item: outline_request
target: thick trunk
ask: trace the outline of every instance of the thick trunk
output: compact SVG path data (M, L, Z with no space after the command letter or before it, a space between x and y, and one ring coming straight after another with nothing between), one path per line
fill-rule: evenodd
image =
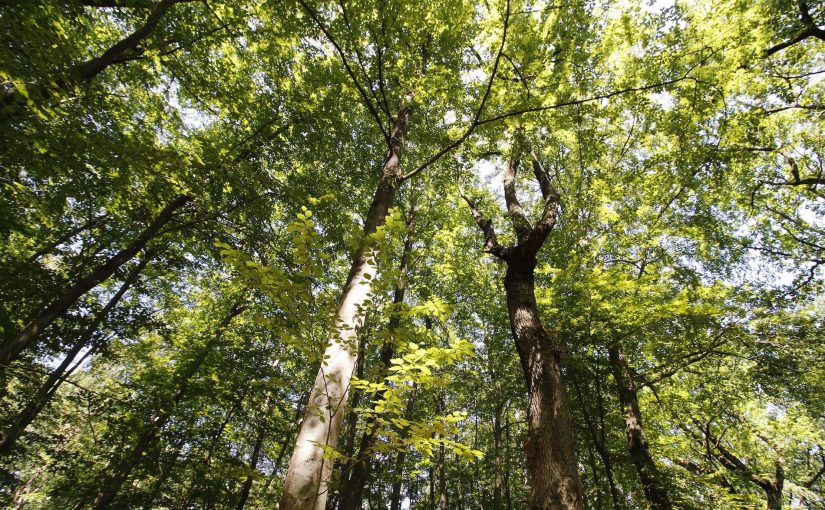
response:
M400 158L410 119L410 109L405 105L398 116L392 134L390 148L384 162L380 179L365 221L365 244L356 253L344 289L336 319L336 327L330 334L322 365L317 374L284 481L284 489L279 508L283 510L325 510L328 493L327 483L331 474L331 462L324 457L324 447L337 447L347 400L349 384L355 368L355 356L358 330L362 327L364 312L361 310L370 294L372 280L376 273L374 249L366 236L375 232L384 222L389 209L394 203L397 188L401 180Z
M519 354L528 390L528 438L525 446L528 473L531 484L530 510L583 510L583 495L578 473L571 419L559 362L560 350L556 340L545 329L541 323L535 298L534 270L536 263L535 256L520 256L518 251L508 258L505 285L511 328Z
M660 477L643 430L642 419L638 401L638 393L633 376L629 368L622 348L617 344L613 344L608 349L609 357L621 404L629 450L632 459L643 487L645 497L653 510L668 510L672 508L667 491Z
M374 421L369 420L362 436L357 457L352 461L350 475L341 493L341 499L339 510L357 510L361 504L364 488L370 472L372 457L371 449L375 443L377 430ZM408 231L403 250L399 270L399 276L394 290L393 303L396 307L403 303L406 290L406 280L409 267L409 257L412 250L413 240L413 232L416 210L413 203L407 227ZM380 373L381 380L386 376L396 349L392 341L388 341L382 347L380 359L381 366ZM400 324L400 315L396 312L389 321L388 330L392 333L396 331Z
M92 323L76 341L59 366L50 373L33 398L21 411L9 429L0 440L0 457L7 455L13 450L16 443L25 430L49 402L62 383L71 373L70 367L81 350L88 345L89 341L130 287L134 284L149 261L151 257L146 256L140 262L136 268L134 268L118 290L104 307L96 316ZM91 346L89 354L99 346Z
M169 202L150 225L127 247L123 249L113 256L105 263L70 287L65 293L36 316L26 327L18 337L4 345L0 350L0 373L10 363L19 358L22 352L36 341L45 328L60 317L84 295L98 285L106 280L122 266L136 256L146 245L153 238L158 235L162 228L174 218L174 213L189 201L190 197L181 194Z
M171 396L168 409L160 412L152 421L145 426L132 448L114 464L111 470L112 475L109 481L96 497L92 505L93 510L101 510L108 507L119 491L133 469L139 462L143 454L152 444L158 434L171 416L171 411L181 400L185 394L191 379L197 372L209 354L219 342L232 319L239 315L246 307L246 303L239 303L232 307L229 312L219 325L217 330L211 339L205 344L196 357L185 369L179 377L178 384Z

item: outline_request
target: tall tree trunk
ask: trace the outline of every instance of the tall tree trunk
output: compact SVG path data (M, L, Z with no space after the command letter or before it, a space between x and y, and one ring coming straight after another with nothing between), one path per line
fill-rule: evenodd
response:
M601 430L597 432L595 424L591 414L587 408L583 397L583 393L579 383L574 378L573 385L584 419L587 430L591 438L594 449L598 454L603 466L608 482L613 508L618 509L624 508L620 494L614 477L610 453L607 449L604 436L604 425L603 420L600 424ZM597 392L598 411L601 419L603 413L603 409L601 405L601 386L599 385ZM595 463L593 463L594 476L598 476ZM598 478L595 483L599 483Z
M250 471L256 470L260 455L264 442L266 434L266 423L263 423L259 431L250 461L249 466ZM254 478L251 472L247 477L243 485L237 507L237 510L243 510L250 494Z
M401 506L401 497L403 481L403 473L406 460L406 448L398 452L393 473L393 478L390 510L400 510ZM405 411L404 418L408 421L412 419L414 411L416 399L415 389L410 396ZM402 437L407 438L406 428Z
M485 236L484 252L494 255L507 265L504 282L510 325L523 370L528 393L527 425L528 437L525 447L527 466L531 487L530 510L583 510L583 493L579 477L571 417L560 364L561 343L556 334L551 335L542 325L535 297L535 270L537 254L555 226L560 196L551 183L548 175L533 152L532 157L534 173L544 200L543 213L533 228L518 200L515 187L519 158L515 155L509 160L504 176L504 197L517 242L512 246L500 246L492 222L484 217L475 203L465 197L478 226Z
M171 396L168 409L160 411L152 421L145 425L133 447L110 468L112 475L109 481L96 497L92 505L93 510L101 510L108 507L144 453L152 444L158 434L171 416L171 412L184 396L192 377L196 374L207 357L218 343L232 320L246 309L247 303L241 302L234 305L221 322L212 338L206 343L192 362L183 371L179 377L178 384Z
M62 383L71 373L70 367L81 350L88 345L91 338L100 327L128 289L134 284L152 257L148 255L141 259L140 263L134 268L118 290L110 299L103 309L99 311L94 320L76 341L59 366L52 371L32 399L19 413L0 441L0 458L12 452L18 440L27 428L49 402ZM100 345L91 346L87 356L96 350Z
M644 433L641 413L638 401L638 391L631 371L628 366L624 352L618 343L614 343L608 349L609 358L615 380L624 420L627 440L630 454L639 477L647 500L653 510L668 510L672 508L667 491L660 477L654 460L650 452L649 445Z
M503 404L497 404L494 409L493 424L493 434L494 446L493 450L494 460L494 482L493 493L492 510L501 510L503 477L502 470L501 446L502 438L502 427L501 423Z
M534 269L536 261L533 255L527 258L514 255L507 262L505 285L511 327L523 369L528 391L528 438L525 446L527 465L531 485L530 510L583 510L583 495L578 472L571 418L560 366L560 349L556 338L550 335L541 323L535 297Z
M377 430L375 422L371 419L366 425L360 444L357 456L352 462L350 475L341 492L341 499L339 510L356 510L360 507L364 488L370 473L372 454L371 450L375 443ZM400 325L400 316L398 308L404 301L406 290L406 281L409 270L409 259L413 244L416 209L415 202L411 207L407 224L407 233L402 253L399 270L399 275L394 289L393 300L394 309L388 325L389 332L393 335ZM380 359L381 366L379 373L382 379L386 376L395 352L395 347L393 341L387 341L382 347Z
M171 200L149 226L128 246L121 250L102 265L70 287L63 295L38 314L15 339L7 343L0 348L0 374L4 371L8 364L19 358L23 351L35 342L46 327L60 317L84 295L98 285L106 280L122 266L136 256L174 217L174 213L188 202L191 198L185 195L180 195Z
M347 402L349 383L354 371L357 334L363 323L363 314L361 310L371 291L371 283L376 271L374 247L366 238L384 223L388 210L394 203L396 192L402 178L400 159L410 120L410 107L406 105L401 108L393 128L389 148L375 194L365 220L365 243L356 253L343 292L334 328L329 337L322 364L317 374L284 481L284 489L279 508L283 510L325 510L328 491L326 485L330 478L332 464L324 455L324 447L336 447Z

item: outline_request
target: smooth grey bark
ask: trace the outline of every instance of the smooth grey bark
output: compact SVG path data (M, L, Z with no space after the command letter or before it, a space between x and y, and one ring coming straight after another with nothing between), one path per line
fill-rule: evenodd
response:
M36 316L17 337L3 345L0 349L0 374L4 371L8 364L20 357L23 351L35 343L45 328L68 311L81 297L101 283L105 281L121 267L135 257L174 217L175 212L191 200L190 196L180 195L169 202L149 226L129 245L113 256L103 264L71 286L65 293L49 305Z
M551 184L548 175L533 155L533 172L538 182L544 202L543 211L535 226L531 225L518 201L515 190L516 175L519 164L518 158L512 158L508 163L504 179L505 200L517 241L513 246L500 246L491 221L484 218L476 204L465 197L478 226L485 236L484 251L494 255L506 264L504 284L511 329L521 363L528 392L528 437L525 448L531 491L529 506L531 510L584 510L583 492L579 478L570 410L561 372L561 342L557 333L550 333L542 324L535 297L535 276L536 256L555 224L560 197Z
M171 416L171 412L184 396L192 378L198 371L208 356L221 339L232 320L244 311L249 304L245 301L234 304L222 320L214 334L200 350L194 360L186 366L178 377L177 387L170 396L168 408L162 410L148 423L144 426L132 448L119 459L113 463L108 471L112 473L108 482L95 498L91 508L95 510L101 510L107 508L115 497L124 483L140 460L142 455L152 444Z
M315 379L303 421L300 427L284 481L284 490L279 504L281 510L325 510L329 490L327 486L332 470L332 463L324 457L324 447L337 447L349 391L349 384L355 369L355 354L357 350L357 332L362 327L364 315L361 310L371 292L372 280L376 273L374 246L367 237L383 225L389 209L394 203L397 189L402 181L401 155L410 122L411 110L409 105L403 105L399 113L392 131L389 149L384 161L376 191L365 220L364 231L364 243L356 252L342 295L333 331L329 335L322 363Z
M0 440L0 458L11 453L19 439L28 427L48 404L61 385L77 366L75 359L83 348L88 346L91 339L126 292L137 280L145 267L151 259L150 254L141 259L140 263L133 269L117 291L96 315L94 320L84 331L80 338L76 339L72 347L66 354L59 366L52 371L33 397L19 413L12 424ZM92 345L86 355L90 355L99 348L101 344Z
M360 507L363 495L363 491L370 473L373 454L371 450L375 443L377 430L374 421L370 420L366 425L360 443L358 453L350 465L350 475L341 492L341 501L338 510L356 510ZM409 260L413 245L416 210L416 206L413 202L409 215L406 227L407 233L401 257L398 279L394 289L393 298L394 312L398 312L397 308L404 302L406 290L406 281L409 270ZM380 358L380 378L385 377L391 365L391 361L395 353L395 345L391 339L382 346ZM392 335L400 325L400 317L399 313L394 313L390 319L388 329Z

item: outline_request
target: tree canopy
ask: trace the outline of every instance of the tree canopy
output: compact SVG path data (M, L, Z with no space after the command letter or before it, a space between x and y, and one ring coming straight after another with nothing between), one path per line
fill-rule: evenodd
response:
M822 509L825 501L825 4L811 0L550 1L378 0L14 0L0 4L0 505L14 509L211 508L305 510L590 509Z

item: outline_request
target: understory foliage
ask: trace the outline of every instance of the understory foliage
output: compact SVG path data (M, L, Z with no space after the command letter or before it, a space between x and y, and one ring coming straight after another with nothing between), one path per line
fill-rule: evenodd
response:
M356 509L539 509L530 498L535 475L525 458L531 402L503 284L508 267L493 252L485 225L494 229L500 246L517 246L522 229L556 216L535 259L535 297L543 328L557 343L585 509L823 509L825 497L825 6L813 0L550 1L382 0L33 0L0 4L0 506L18 509L115 508L279 508L290 459L305 415L326 424L343 415L341 434L322 445L325 476L317 490L329 510L349 510L347 492L360 483ZM311 403L316 381L344 384L347 398L324 408ZM354 311L356 326L335 320L343 297L353 285L369 291ZM346 381L335 380L329 345L341 345L356 361ZM387 211L375 226L365 220L382 199ZM516 201L502 185L512 166ZM395 156L401 173L386 179ZM395 195L380 198L388 181ZM360 257L370 272L355 272Z

